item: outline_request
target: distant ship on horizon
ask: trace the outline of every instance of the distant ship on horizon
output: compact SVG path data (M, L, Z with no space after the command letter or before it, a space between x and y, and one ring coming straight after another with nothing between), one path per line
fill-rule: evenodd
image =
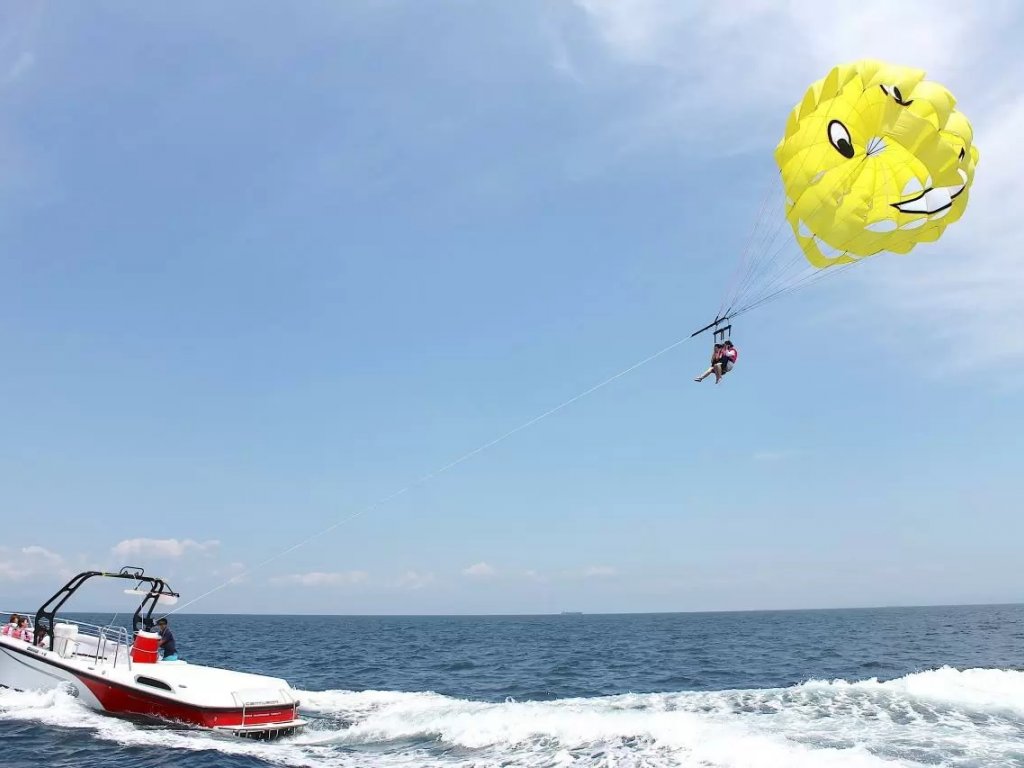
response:
M571 615L576 616L583 615L583 612L579 611L562 611L560 615Z

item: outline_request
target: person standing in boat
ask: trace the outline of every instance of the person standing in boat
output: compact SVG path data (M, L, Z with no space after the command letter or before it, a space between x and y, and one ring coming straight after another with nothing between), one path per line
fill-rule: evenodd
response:
M177 661L178 657L176 647L176 642L173 633L169 627L168 622L166 618L160 618L157 622L158 632L160 636L159 644L158 648L161 654L162 661Z

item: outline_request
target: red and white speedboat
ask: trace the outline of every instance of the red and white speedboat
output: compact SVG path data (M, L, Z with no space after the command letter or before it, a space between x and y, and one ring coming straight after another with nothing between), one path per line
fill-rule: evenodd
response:
M115 715L149 717L197 726L242 737L268 739L296 733L307 724L298 716L299 699L284 679L156 658L159 635L152 631L152 615L158 604L169 605L179 598L162 579L146 576L141 568L125 567L119 573L85 572L74 577L40 608L34 619L34 642L15 636L0 635L0 686L21 690L45 690L64 687L90 707ZM93 577L124 579L135 583L126 593L144 595L133 617L132 636L124 626L99 626L57 618L56 614L82 585Z

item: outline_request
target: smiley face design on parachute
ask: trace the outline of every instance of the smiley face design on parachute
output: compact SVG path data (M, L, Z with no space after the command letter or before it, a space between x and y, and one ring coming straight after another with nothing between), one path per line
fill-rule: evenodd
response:
M826 77L813 84L791 114L775 154L787 198L786 216L808 261L817 268L845 264L884 251L906 253L919 243L938 239L947 226L963 216L979 156L968 119L955 109L955 98L941 85L924 79L923 71L866 60L834 68Z

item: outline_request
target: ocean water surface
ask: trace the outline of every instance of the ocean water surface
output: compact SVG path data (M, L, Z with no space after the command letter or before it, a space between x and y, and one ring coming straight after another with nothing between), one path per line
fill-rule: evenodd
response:
M92 712L64 693L0 691L0 737L5 765L231 768L270 766L522 766L752 768L947 766L986 768L1024 765L1024 605L686 614L456 617L173 616L180 653L185 660L286 677L300 693L311 725L300 735L274 743L249 742L166 725L131 722ZM71 616L100 623L103 616Z

